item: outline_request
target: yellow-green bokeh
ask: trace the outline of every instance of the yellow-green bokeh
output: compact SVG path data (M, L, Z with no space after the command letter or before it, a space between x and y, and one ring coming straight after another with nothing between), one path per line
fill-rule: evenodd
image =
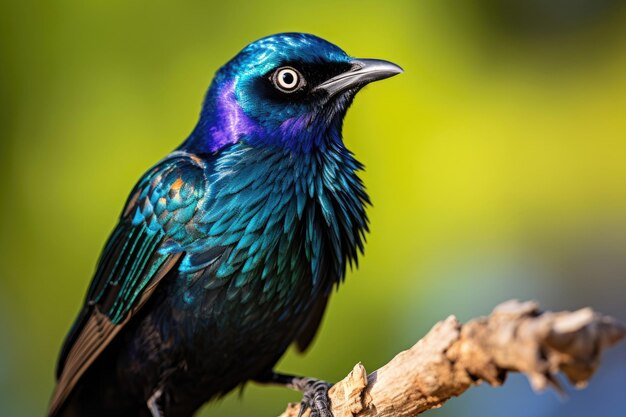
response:
M431 1L215 2L199 1L25 1L0 4L0 171L3 181L0 227L0 416L43 415L53 384L53 369L61 341L80 305L98 255L131 187L143 171L181 142L194 125L204 92L215 70L249 42L272 33L287 31L312 32L337 44L354 56L388 59L404 67L405 74L367 88L357 98L345 122L345 141L367 168L364 178L374 204L366 255L333 299L317 343L305 357L290 352L280 365L280 370L338 380L360 359L371 371L414 341L436 321L454 312L464 319L487 312L495 303L513 297L538 299L549 308L575 308L586 304L626 319L626 12L618 1L543 2L553 6L546 12L538 1L484 0L473 2ZM203 416L273 416L299 395L280 389L249 385L240 399L237 393L203 411Z

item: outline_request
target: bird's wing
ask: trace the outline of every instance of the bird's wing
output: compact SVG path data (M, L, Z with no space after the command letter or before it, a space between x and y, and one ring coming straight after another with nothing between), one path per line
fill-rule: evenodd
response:
M206 171L203 162L195 156L180 152L175 152L155 166L144 175L131 194L117 226L112 233L98 262L95 275L88 290L84 306L66 339L57 366L57 385L51 401L48 415L53 416L58 412L82 375L150 296L158 284L170 271L175 270L182 253L182 247L194 239L197 232L193 226L193 219L202 202L206 187Z

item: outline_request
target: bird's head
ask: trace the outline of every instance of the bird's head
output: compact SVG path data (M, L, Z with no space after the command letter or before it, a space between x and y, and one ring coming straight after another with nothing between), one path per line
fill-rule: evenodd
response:
M205 149L213 152L228 144L242 141L254 144L281 146L296 150L308 150L325 145L328 140L341 140L341 129L343 118L356 93L368 83L390 77L402 72L401 68L387 61L352 58L338 47L316 36L300 33L284 33L270 36L251 43L217 72L205 99L200 120L192 136L196 143L199 139Z

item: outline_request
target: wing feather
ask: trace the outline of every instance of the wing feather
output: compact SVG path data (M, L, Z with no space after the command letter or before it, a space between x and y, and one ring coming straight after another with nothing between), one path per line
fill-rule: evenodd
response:
M83 308L64 343L57 368L57 385L50 404L48 416L55 416L62 408L65 402L84 373L150 297L161 280L171 271L176 271L183 254L183 247L198 237L189 232L180 239L180 229L186 227L201 204L206 187L206 176L205 167L199 158L176 151L144 175L131 194L119 222L105 246L87 294ZM172 237L176 232L178 239ZM175 252L172 247L179 248Z

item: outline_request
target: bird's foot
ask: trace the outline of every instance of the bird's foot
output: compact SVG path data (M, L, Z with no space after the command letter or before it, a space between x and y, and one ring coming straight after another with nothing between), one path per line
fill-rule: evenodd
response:
M298 417L302 417L308 408L311 410L310 417L333 417L331 410L329 397L328 396L328 391L332 385L326 381L320 380L314 378L302 377L277 373L272 371L268 371L255 378L257 382L269 384L278 384L302 392L303 396Z
M311 409L310 417L334 417L330 409L330 401L328 395L328 391L332 384L322 380L311 378L295 377L289 385L292 388L303 392L303 396L298 417L301 417L307 409Z

